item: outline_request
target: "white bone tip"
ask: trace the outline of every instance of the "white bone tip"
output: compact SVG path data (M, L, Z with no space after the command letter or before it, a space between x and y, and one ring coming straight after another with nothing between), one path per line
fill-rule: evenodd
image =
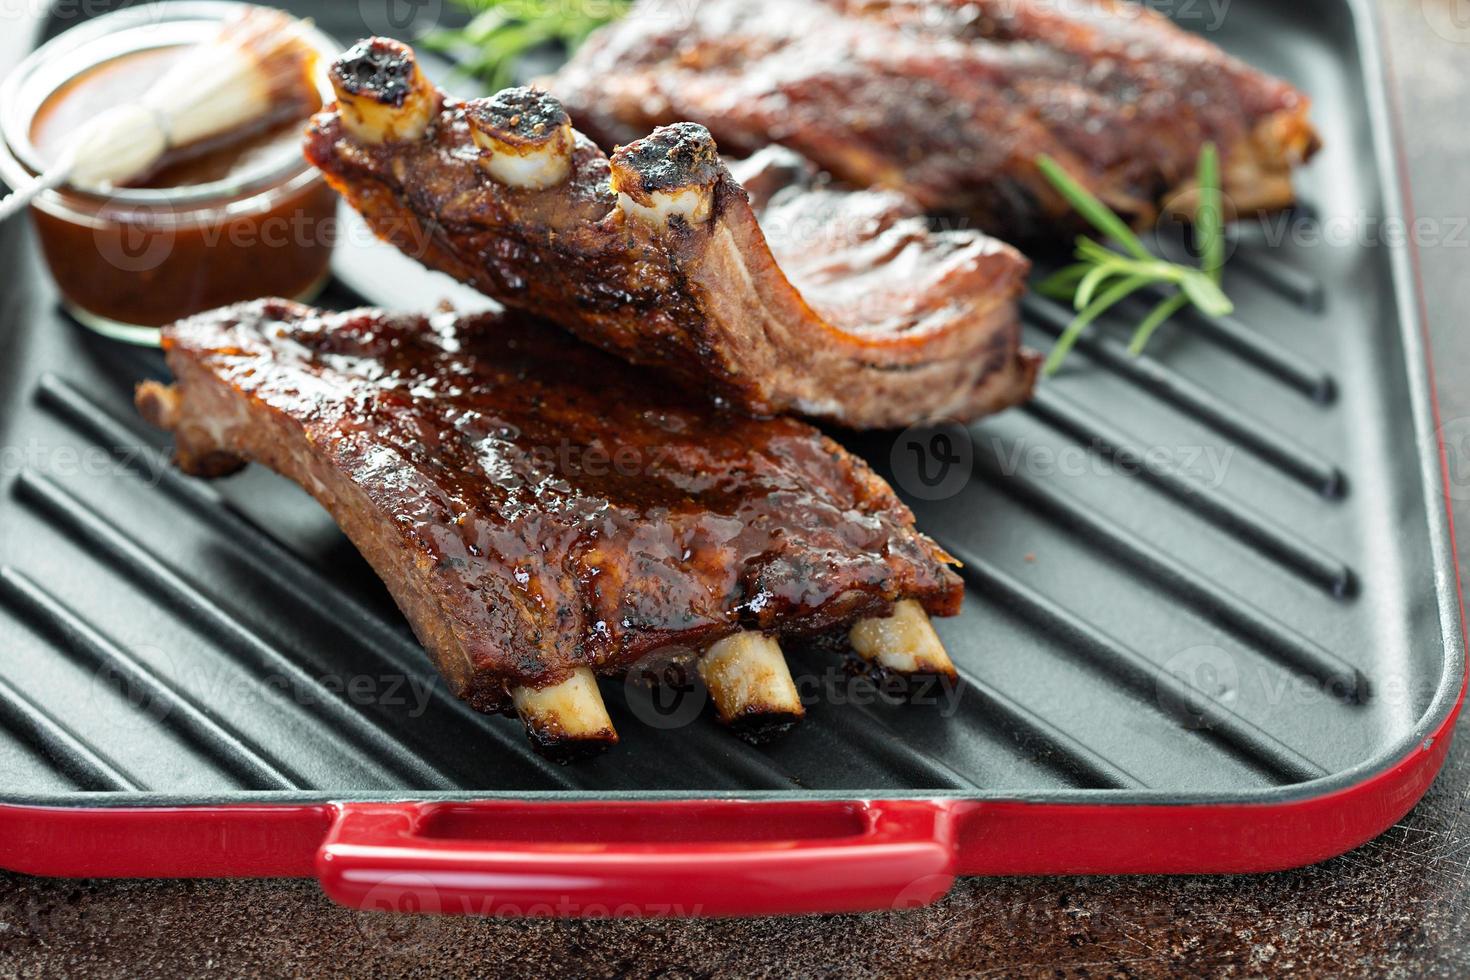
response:
M716 642L699 658L697 668L713 700L720 720L750 737L762 739L787 730L805 714L796 685L777 641L760 633L740 632Z
M952 678L956 676L955 668L923 607L916 600L901 600L888 617L863 619L851 628L849 637L853 650L865 661L898 675L934 675Z
M481 151L480 165L496 180L511 187L532 190L546 189L562 182L570 175L574 138L569 118L561 104L547 93L530 87L506 89L490 98L475 100L465 105L465 114L474 142Z
M575 669L565 681L542 688L518 687L511 692L514 706L532 741L543 752L559 756L577 755L600 750L617 742L618 738L591 670L584 667Z

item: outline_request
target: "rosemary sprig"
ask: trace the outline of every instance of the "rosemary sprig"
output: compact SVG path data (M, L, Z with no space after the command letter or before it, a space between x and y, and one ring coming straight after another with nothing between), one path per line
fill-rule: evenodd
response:
M560 45L568 54L578 46L596 29L623 16L633 0L453 0L457 4L475 12L474 18L464 28L435 31L423 40L427 46L459 58L461 72L481 79L497 90L512 84L517 61L527 53L544 45Z
M1048 277L1035 287L1041 294L1072 303L1077 313L1050 351L1043 370L1048 376L1057 370L1088 325L1132 293L1149 286L1170 286L1174 290L1157 304L1136 327L1128 351L1137 357L1160 326L1191 303L1210 316L1230 314L1234 306L1220 287L1224 255L1224 228L1218 154L1213 143L1204 145L1197 166L1197 204L1194 225L1195 242L1202 259L1198 268L1155 257L1120 217L1086 189L1049 156L1038 157L1038 166L1045 177L1077 212L1109 240L1116 242L1122 251L1113 250L1086 236L1078 237L1075 257L1079 260Z

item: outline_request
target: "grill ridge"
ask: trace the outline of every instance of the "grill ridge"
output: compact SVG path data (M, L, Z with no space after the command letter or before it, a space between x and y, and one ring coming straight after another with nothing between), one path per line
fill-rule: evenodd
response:
M1294 479L1303 483L1325 498L1338 498L1345 492L1345 478L1340 469L1325 458L1227 402L1203 386L1147 356L1132 356L1125 345L1102 333L1083 335L1077 346L1090 355L1094 361L1237 443ZM1053 336L1060 336L1073 316L1063 305L1030 295L1022 303L1032 322Z
M108 792L143 791L149 788L124 768L85 741L70 727L40 706L4 679L0 679L0 722L17 734L55 766L56 770L86 790Z
M1178 598L1290 668L1319 682L1357 704L1367 699L1368 679L1348 662L1196 570L1116 522L1085 506L1082 502L1059 490L1017 474L1002 478L995 459L977 455L975 467L987 484L1081 534L1085 539L1128 562Z
M1326 288L1321 279L1278 260L1270 261L1258 255L1254 249L1239 248L1231 256L1231 265L1242 270L1308 312L1319 313L1325 309Z
M1165 710L1157 701L1166 698L1197 716L1201 724L1195 731L1238 752L1284 783L1307 781L1326 775L1327 771L1290 746L1184 682L1172 676L1140 654L989 563L944 541L940 542L965 564L960 573L989 599L1033 621L1045 625L1048 631L1069 641L1062 647L1071 655L1102 670L1140 694L1155 710Z
M183 617L206 627L228 652L261 673L282 675L300 690L310 691L323 716L341 731L352 735L356 747L388 770L418 787L444 789L455 787L456 782L422 756L409 749L375 717L371 719L231 615L216 602L183 579L136 539L116 529L85 503L47 477L28 470L18 476L14 490L19 499L49 515L61 527L127 567L130 572L145 577L153 591Z
M1247 326L1234 316L1210 317L1191 306L1180 312L1192 321L1190 329L1206 337L1284 383L1292 389L1321 404L1329 404L1337 399L1338 383L1332 374Z
M1356 577L1352 569L1343 562L1226 494L1174 468L1143 465L1147 456L1136 440L1054 390L1042 389L1023 410L1091 450L1110 458L1131 462L1128 471L1221 528L1339 599L1350 597L1356 590Z
M0 568L0 598L30 623L61 641L61 648L69 651L95 673L107 670L124 681L130 693L141 693L152 703L167 707L158 722L175 729L247 787L262 789L308 789L313 784L290 765L249 739L209 709L153 671L150 667L94 628L75 611L18 569L5 565Z
M1006 732L1021 746L1037 757L1052 756L1054 763L1089 788L1110 789L1139 789L1148 786L1144 781L1115 762L1103 756L1063 730L992 687L975 678L961 666L958 673L967 688L982 704L967 701L967 712L982 722Z

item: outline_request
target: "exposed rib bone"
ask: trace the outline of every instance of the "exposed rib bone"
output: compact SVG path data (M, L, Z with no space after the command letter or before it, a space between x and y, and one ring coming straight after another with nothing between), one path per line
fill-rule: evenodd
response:
M954 666L923 607L916 600L904 600L897 603L890 617L865 619L854 625L850 633L850 641L853 648L864 660L899 675L937 675L953 679L957 675Z
M412 49L392 39L373 38L359 42L332 65L330 77L339 105L344 126L356 139L365 143L408 142L422 138L431 119L439 108L439 94L418 68Z
M138 385L135 397L135 402L141 414L148 422L156 427L171 431L178 427L181 416L181 395L175 386L151 380L145 380Z
M484 153L480 159L481 166L495 179L511 187L538 190L559 184L570 175L574 138L569 118L559 102L544 92L528 87L506 89L490 98L475 100L466 104L465 113L474 142Z
M711 695L721 721L757 736L776 734L785 730L804 716L804 709L788 666L776 640L756 632L740 632L716 642L698 660L698 671Z
M649 136L627 146L617 148L610 158L612 189L618 193L619 206L627 214L660 229L676 216L691 225L702 224L710 218L714 187L722 172L717 147L709 132L703 126L681 123L658 129Z
M616 743L618 738L591 669L578 667L566 681L544 688L517 687L512 692L513 703L532 741L540 749L560 754L599 750Z

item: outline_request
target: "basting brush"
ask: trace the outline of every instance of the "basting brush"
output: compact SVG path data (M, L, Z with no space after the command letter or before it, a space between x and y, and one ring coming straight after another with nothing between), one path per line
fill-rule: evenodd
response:
M217 37L195 46L133 102L106 111L81 128L51 166L0 201L0 221L6 220L43 192L65 184L94 193L125 185L148 174L171 151L213 141L231 132L276 117L314 96L317 53L305 36L309 23L275 10L255 9L224 22Z

